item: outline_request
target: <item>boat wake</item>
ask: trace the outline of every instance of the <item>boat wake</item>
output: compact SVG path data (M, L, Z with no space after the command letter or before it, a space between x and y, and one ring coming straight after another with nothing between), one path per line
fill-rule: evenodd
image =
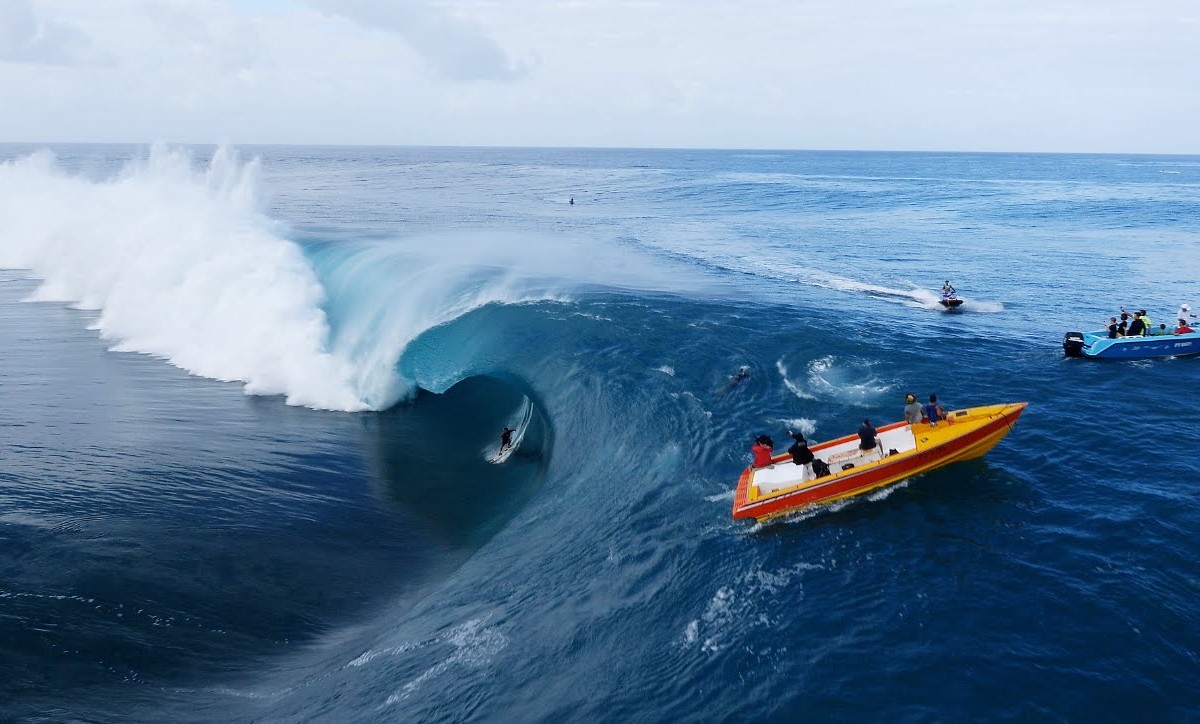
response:
M904 305L908 307L941 312L946 311L939 294L911 282L905 282L905 288L859 281L835 275L827 274L814 277L812 283L816 286L838 291L862 293L881 300ZM975 299L958 295L964 302L956 311L968 311L980 313L999 313L1004 311L1004 305L998 302Z

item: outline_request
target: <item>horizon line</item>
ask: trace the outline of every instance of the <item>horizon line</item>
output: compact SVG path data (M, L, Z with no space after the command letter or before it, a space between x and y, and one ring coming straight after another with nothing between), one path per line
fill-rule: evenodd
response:
M584 151L655 151L785 153L865 153L972 155L1046 155L1199 157L1200 152L1100 151L961 150L934 149L834 148L711 147L685 146L537 146L474 144L337 143L255 142L195 142L158 140L152 141L7 141L0 141L0 146L108 146L149 147L160 144L171 146L198 147L223 147L366 148L442 149Z

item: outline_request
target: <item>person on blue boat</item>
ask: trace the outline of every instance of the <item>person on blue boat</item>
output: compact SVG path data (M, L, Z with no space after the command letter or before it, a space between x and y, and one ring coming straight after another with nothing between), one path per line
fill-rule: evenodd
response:
M1127 330L1126 335L1131 337L1140 336L1144 336L1145 332L1145 323L1142 321L1140 312L1134 311L1132 314L1132 319Z
M904 408L904 416L905 422L911 425L921 423L924 419L924 412L922 404L918 403L914 394L908 393L905 398L906 404Z
M925 417L931 426L936 426L938 421L945 420L949 421L945 412L938 402L936 392L929 395L929 401L924 407Z
M1113 339L1120 337L1122 334L1118 324L1116 317L1111 317L1109 325L1107 326L1108 334L1108 338Z
M858 430L860 441L859 449L864 451L871 450L877 447L878 443L876 439L877 431L871 424L869 419L864 419L862 424Z
M1132 317L1124 336L1144 336L1148 327L1148 318L1144 318L1145 310L1132 311ZM1122 315L1127 314L1122 307Z
M1160 336L1168 334L1165 323L1161 323L1157 328L1153 328L1149 330L1148 335L1153 336Z
M1195 330L1188 325L1186 321L1177 326L1175 333L1176 335L1193 333Z
M1185 303L1180 306L1177 316L1178 324L1181 325L1186 325L1188 317L1195 319L1196 315L1191 313L1189 305Z

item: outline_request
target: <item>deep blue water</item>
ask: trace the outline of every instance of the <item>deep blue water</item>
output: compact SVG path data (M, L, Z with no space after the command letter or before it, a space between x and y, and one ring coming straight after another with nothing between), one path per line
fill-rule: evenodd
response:
M1200 720L1200 407L1195 394L1200 358L1108 363L1062 357L1063 332L1094 328L1124 305L1169 323L1180 303L1200 301L1200 158L1054 155L283 147L215 149L0 145L0 431L0 720L644 721L885 719ZM957 406L1030 401L1014 431L985 458L920 476L883 492L762 527L731 520L732 492L755 435L799 426L821 440L899 417L906 391ZM519 449L504 465L487 464L500 430L529 406L534 410ZM962 314L942 314L932 293L950 278L967 301ZM727 390L729 376L744 364L751 378Z

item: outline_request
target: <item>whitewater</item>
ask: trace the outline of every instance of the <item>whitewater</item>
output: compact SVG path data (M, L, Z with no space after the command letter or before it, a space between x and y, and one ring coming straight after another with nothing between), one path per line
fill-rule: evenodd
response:
M0 718L20 720L664 720L842 718L1193 718L1200 709L1197 585L1200 462L1180 431L1199 425L1194 358L1108 364L1063 358L1062 333L1096 327L1121 306L1147 308L1156 322L1197 297L1200 163L1195 157L624 150L0 145L0 431ZM1029 401L1017 427L989 455L770 525L735 524L728 509L755 435L798 429L818 440L898 419L907 393L937 395L950 407ZM501 428L520 424L519 449L502 464L490 464ZM942 312L935 293L948 278L967 301L958 314Z

